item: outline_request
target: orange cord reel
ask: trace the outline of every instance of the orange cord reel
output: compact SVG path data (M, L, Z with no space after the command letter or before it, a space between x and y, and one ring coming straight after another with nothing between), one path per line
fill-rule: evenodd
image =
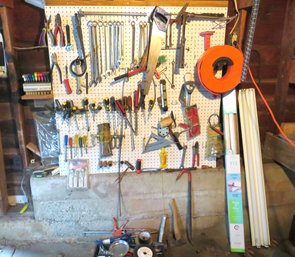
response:
M216 46L210 48L206 51L204 53L198 61L196 67L197 76L200 83L202 85L210 92L213 94L220 94L225 93L233 89L240 84L240 80L242 71L243 61L243 55L240 50L234 47L226 45ZM217 70L219 70L226 65L226 70L222 77L218 78L216 75Z

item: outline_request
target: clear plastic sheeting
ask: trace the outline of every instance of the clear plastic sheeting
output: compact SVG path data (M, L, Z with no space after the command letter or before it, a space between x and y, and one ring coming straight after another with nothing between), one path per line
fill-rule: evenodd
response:
M60 151L59 143L59 139L58 132L56 126L55 114L49 111L42 111L38 112L35 112L34 115L38 144L40 152L42 163L45 167L48 166L58 165L59 161L58 159Z

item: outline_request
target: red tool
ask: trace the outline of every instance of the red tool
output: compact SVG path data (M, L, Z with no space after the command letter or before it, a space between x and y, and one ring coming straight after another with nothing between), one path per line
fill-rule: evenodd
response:
M135 69L128 72L124 74L118 76L114 78L114 82L115 81L125 78L128 78L132 76L142 72L146 70L146 67L142 67L144 68Z
M59 13L57 15L56 13L55 20L55 26L54 33L55 41L55 45L57 45L57 35L59 32L60 36L60 47L64 47L65 45L65 37L64 33L62 29L62 26L61 17Z
M120 114L126 121L128 125L134 134L135 134L135 131L127 117L126 112L120 101L121 100L115 100L116 108L117 110Z
M187 214L186 225L186 229L188 241L192 244L192 185L191 187L192 175L190 169L185 169L184 167L178 175L176 179L177 180L185 173L189 174L188 175L188 190L187 209Z
M113 236L121 236L126 233L123 231L129 221L127 220L120 226L118 226L118 223L116 218L114 216L113 219Z
M214 33L214 31L203 31L205 32L201 32L200 35L204 37L204 49L205 51L210 48L210 39L211 37Z
M67 94L71 94L72 93L72 89L71 89L68 77L68 67L66 64L65 69L66 76L65 79L63 81L65 88Z
M192 167L195 168L197 166L198 167L200 163L199 147L199 144L197 140L196 142L192 147Z
M72 137L69 137L68 142L69 140L70 154L71 159L73 159L73 153L72 149L73 145L73 141Z

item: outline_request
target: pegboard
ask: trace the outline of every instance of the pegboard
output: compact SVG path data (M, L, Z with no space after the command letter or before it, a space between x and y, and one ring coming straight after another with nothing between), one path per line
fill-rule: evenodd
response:
M142 78L142 74L131 77L125 82L113 83L114 77L124 73L131 63L132 35L132 21L136 24L135 40L136 54L138 53L139 23L146 22L154 7L87 6L83 7L73 6L45 6L46 17L52 16L52 21L57 13L61 15L63 29L68 23L71 28L71 42L73 47L71 51L66 51L65 47L49 46L49 56L55 52L57 56L57 61L62 71L63 79L65 75L65 66L70 64L78 56L72 28L72 16L81 9L86 12L92 11L116 13L116 12L141 13L141 16L115 15L85 16L81 18L84 44L86 55L89 51L88 30L87 25L88 21L107 22L119 22L123 25L124 37L124 57L118 69L112 74L104 79L94 87L89 87L88 95L82 86L82 95L75 94L76 78L69 73L69 81L74 93L67 95L63 84L59 84L59 78L56 69L53 70L52 83L54 99L58 99L61 103L72 99L75 105L81 107L81 100L87 96L90 102L101 103L105 97L113 96L117 99L122 97L122 87L124 87L124 95L133 97L133 93L137 88L137 84ZM146 99L146 112L138 111L138 134L135 138L135 151L131 149L130 129L124 125L124 134L121 160L127 160L133 164L138 159L142 159L142 168L159 168L160 162L160 150L142 154L143 146L152 132L157 133L152 127L156 127L160 119L168 116L172 110L178 123L184 122L181 106L178 100L181 87L184 82L184 76L188 71L195 75L195 66L198 59L204 51L204 38L200 36L200 32L207 31L216 31L211 38L211 46L224 44L225 22L220 22L204 20L195 20L187 23L186 34L185 67L178 70L174 76L175 86L173 90L167 80L168 112L162 114L156 102L150 116L147 111L148 101L153 98L153 83ZM102 159L104 161L113 161L114 166L106 168L99 168L100 157L98 142L96 138L97 132L97 124L110 122L112 128L114 121L117 125L117 134L119 134L121 119L118 114L106 113L103 109L95 115L95 121L89 112L88 117L91 131L86 130L85 115L75 115L80 129L77 130L75 118L68 120L63 120L61 116L57 114L57 128L60 133L61 154L60 159L60 169L61 175L67 175L67 164L64 160L64 154L63 139L65 134L74 137L75 134L88 135L88 145L87 154L84 149L82 157L79 151L77 158L89 159L90 173L99 173L118 172L118 149L112 149L113 155ZM220 103L220 96L214 97L203 88L198 86L191 95L191 105L197 104L201 130L201 134L193 139L188 141L186 133L182 133L179 139L182 145L188 145L185 162L185 167L190 167L192 162L192 147L198 140L200 148L200 165L216 166L215 158L205 158L205 148L207 137L207 121L209 116L214 113L219 113ZM172 61L177 61L179 51L176 46L181 32L174 23L172 27L172 42L173 46L169 49L165 49L165 44L162 48L161 54L166 56L167 61L159 67L159 71L166 67L165 75L172 81ZM174 145L165 149L168 153L168 168L179 168L182 152ZM227 8L201 7L189 7L186 11L198 13L222 13L226 18ZM163 7L167 12L177 14L182 7ZM156 80L156 95L160 96L159 80ZM80 83L85 85L85 77L80 77ZM89 58L87 58L88 72L90 72ZM182 128L178 127L174 131L181 132ZM134 113L132 113L132 119L134 127ZM167 79L162 74L161 79ZM68 157L70 157L70 152L68 148ZM53 30L54 24L50 24ZM128 119L131 117L127 114Z

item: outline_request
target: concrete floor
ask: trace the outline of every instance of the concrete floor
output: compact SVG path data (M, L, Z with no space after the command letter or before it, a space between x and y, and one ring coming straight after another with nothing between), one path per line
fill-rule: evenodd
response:
M0 257L93 257L95 245L93 242L68 242L42 243L33 243L21 246L17 248L9 247L3 247L1 253L1 245L0 248ZM165 253L165 257L234 257L243 256L242 254L237 254L231 253L220 246L213 240L201 240L199 245L195 245L185 244L181 246L175 246L169 247ZM267 249L250 249L244 256L255 257L291 257L291 256L277 247L272 247Z

